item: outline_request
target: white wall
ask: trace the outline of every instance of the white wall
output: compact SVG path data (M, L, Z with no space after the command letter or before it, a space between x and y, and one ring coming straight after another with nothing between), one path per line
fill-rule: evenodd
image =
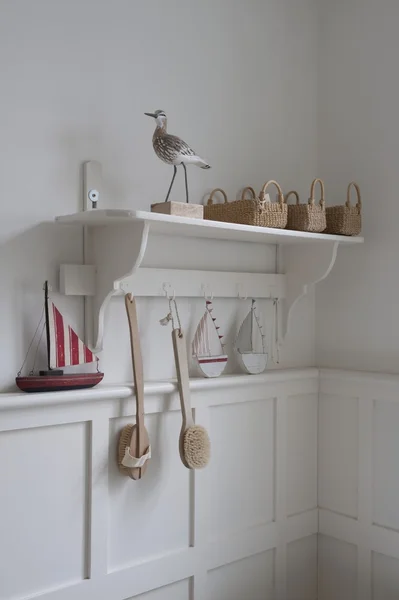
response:
M189 169L191 201L199 201L211 188L222 185L233 199L241 187L250 183L258 189L267 178L277 178L286 190L294 186L305 195L316 170L316 0L253 0L243 3L237 0L205 0L198 2L181 0L134 2L126 0L71 0L63 3L50 0L4 0L0 5L1 139L1 165L0 192L3 212L0 226L2 298L0 324L3 351L0 385L3 390L10 388L40 314L41 286L45 276L56 286L58 263L82 261L81 232L51 225L54 216L77 211L81 205L81 162L95 158L103 163L105 192L102 200L107 206L144 208L165 196L172 171L155 157L151 144L153 124L142 112L162 108L169 113L170 130L182 136L213 165L211 171ZM235 265L254 270L275 271L274 251L248 247L243 250L227 244L193 245L188 257L187 247L177 240L175 248L165 249L162 242L151 250L150 261L154 266L175 249L174 261L190 261L227 269ZM154 343L161 334L157 320L166 313L166 303L158 301L140 305L146 377L154 379L173 375L170 342ZM101 364L109 381L130 380L126 323L122 303L115 300L107 324L106 347ZM302 302L281 366L304 366L314 364L313 296ZM235 334L237 303L221 304L217 309L230 342ZM183 323L192 328L203 307L199 303L181 304ZM82 300L60 299L63 307L82 328ZM180 172L175 197L183 200L183 178ZM237 369L233 360L228 370ZM271 318L265 305L268 324Z
M319 174L326 179L328 204L341 203L345 200L347 183L352 180L359 181L363 194L363 230L366 240L364 246L346 251L339 256L331 276L318 287L316 319L317 339L317 363L322 366L398 373L399 369L399 323L396 317L399 288L397 272L399 206L397 189L399 124L398 118L399 84L395 75L399 50L397 27L399 20L399 4L394 0L351 0L331 2L327 0L320 5L319 57Z
M326 370L320 373L318 477L319 528L319 600L392 600L398 598L399 588L399 517L398 504L399 480L397 467L399 414L398 396L399 390L399 376Z
M399 4L393 0L351 0L332 2L326 0L320 4L319 55L319 173L326 180L329 204L344 201L347 183L352 180L358 181L362 189L364 246L352 249L339 256L332 274L316 291L316 354L318 365L346 369L399 373L399 329L396 313L399 288L397 272L399 205L397 200L398 144L399 137L398 112L399 88L397 76ZM397 401L398 387L397 377L338 373L322 376L319 410L319 501L320 508L319 579L320 600L337 598L387 600L398 597L399 540L398 535L399 514L397 501L398 485L396 469L398 417Z

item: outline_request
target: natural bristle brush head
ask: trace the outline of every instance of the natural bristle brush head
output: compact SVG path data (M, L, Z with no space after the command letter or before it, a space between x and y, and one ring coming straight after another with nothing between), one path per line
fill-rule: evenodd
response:
M118 463L119 469L121 473L132 478L131 469L123 466L122 462L124 458L126 449L130 445L132 433L135 425L131 424L127 424L122 430L120 434L118 445Z
M205 428L199 425L194 425L185 430L182 437L182 454L187 467L193 469L200 469L205 467L208 465L210 458L210 440L207 432Z
M182 426L179 439L179 450L181 459L184 465L190 469L200 469L206 467L210 458L210 440L207 432L205 428L195 423L193 418L190 400L189 377L187 355L185 340L181 327L172 330L172 335L176 366L179 393L182 412Z

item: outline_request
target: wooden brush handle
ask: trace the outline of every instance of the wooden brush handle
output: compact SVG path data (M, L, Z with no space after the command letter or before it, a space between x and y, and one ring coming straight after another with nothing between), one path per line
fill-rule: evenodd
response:
M145 452L146 448L142 448L144 426L144 385L143 366L138 325L137 312L135 298L130 294L125 294L125 304L129 324L133 373L135 389L136 403L136 413L137 435L136 441L133 435L130 448L132 455L139 458Z
M185 337L180 329L174 329L172 332L172 336L175 359L178 383L179 394L180 398L183 421L182 430L194 425L191 406L190 397L189 379L187 355Z

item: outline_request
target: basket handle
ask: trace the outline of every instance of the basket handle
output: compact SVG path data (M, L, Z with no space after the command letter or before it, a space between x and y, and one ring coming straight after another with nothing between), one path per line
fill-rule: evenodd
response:
M296 205L298 205L300 204L300 200L298 192L294 190L293 190L286 194L285 199L285 201L288 205L288 200L291 195L295 195L296 199Z
M284 196L281 188L277 181L273 180L268 180L263 186L261 190L259 198L262 203L264 203L268 201L265 197L265 192L268 187L273 184L277 189L278 191L279 200L278 201L280 205L284 205Z
M207 203L207 205L213 205L213 197L216 192L220 192L223 195L224 199L224 203L228 203L227 195L226 194L223 189L219 188L215 188L211 193Z
M320 184L321 196L319 203L321 207L324 207L325 203L325 193L324 184L322 180L317 178L315 179L314 179L311 185L310 195L309 202L308 200L309 205L314 205L315 203L315 186L318 182Z
M352 185L355 189L357 194L357 201L356 208L360 209L362 205L361 200L360 188L359 187L357 183L353 182L351 182L348 186L347 193L346 208L350 208L351 205L350 198L351 189Z
M256 194L254 188L253 188L249 186L243 189L241 197L241 200L244 200L246 192L248 191L250 192L252 196L251 200L256 200Z

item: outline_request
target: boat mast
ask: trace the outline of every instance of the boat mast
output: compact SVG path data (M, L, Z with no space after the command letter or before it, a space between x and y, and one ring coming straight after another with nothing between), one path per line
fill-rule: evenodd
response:
M255 301L256 300L252 299L251 306L251 332L250 336L251 342L251 351L253 352L254 349L253 344L253 322L255 314L254 312L255 308Z
M48 370L51 370L50 361L50 333L49 320L49 316L48 299L49 301L48 292L48 282L46 279L44 286L44 293L45 299L44 297L45 307L45 318L46 334L47 352L47 356Z

